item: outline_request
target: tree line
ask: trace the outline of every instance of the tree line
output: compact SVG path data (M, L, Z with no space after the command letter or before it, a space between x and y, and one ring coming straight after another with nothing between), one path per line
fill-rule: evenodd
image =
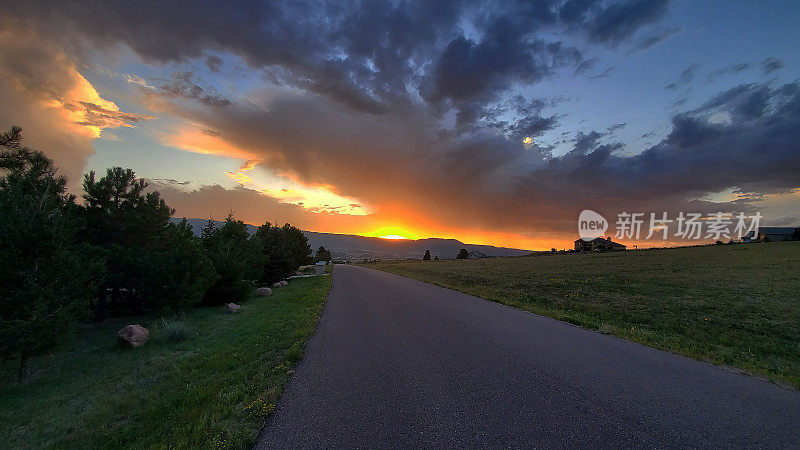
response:
M14 126L9 132L0 133L0 259L4 266L0 272L0 357L20 359L19 379L25 378L30 370L30 357L48 351L75 332L80 320L102 320L113 315L129 315L170 307L178 317L189 307L200 304L211 305L241 301L249 295L257 283L267 284L289 277L302 265L312 262L312 250L302 230L288 224L279 226L266 222L250 237L245 223L230 214L220 227L210 220L197 237L184 218L179 224L170 220L175 212L156 191L148 191L148 184L129 169L113 166L101 177L93 171L83 177L83 203L66 191L67 180L44 153L21 146L22 130Z
M469 259L470 256L469 253L466 249L460 249L460 250L456 256L456 259ZM430 261L431 259L431 255L430 250L426 250L424 254L422 259L425 261ZM438 256L434 259L439 260Z

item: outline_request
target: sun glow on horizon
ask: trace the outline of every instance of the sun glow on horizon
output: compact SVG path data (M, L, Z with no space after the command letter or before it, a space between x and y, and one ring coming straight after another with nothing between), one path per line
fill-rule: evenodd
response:
M361 235L368 237L376 237L389 240L414 240L419 239L417 235L403 228L395 226L386 226Z

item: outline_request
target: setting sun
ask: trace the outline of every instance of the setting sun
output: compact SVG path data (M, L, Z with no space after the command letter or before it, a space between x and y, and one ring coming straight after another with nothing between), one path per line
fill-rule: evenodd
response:
M392 240L414 240L420 238L415 234L410 232L402 228L394 226L387 227L383 227L364 234L362 236L375 237Z

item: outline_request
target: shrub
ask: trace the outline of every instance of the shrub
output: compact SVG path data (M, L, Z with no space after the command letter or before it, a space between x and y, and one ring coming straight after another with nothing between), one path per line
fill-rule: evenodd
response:
M301 360L303 356L303 350L302 346L299 342L295 342L289 350L288 349L284 356L285 361L291 364L294 364Z
M163 334L167 339L174 342L178 342L186 340L193 332L193 327L184 321L178 320L166 321L168 320L162 318L160 327Z

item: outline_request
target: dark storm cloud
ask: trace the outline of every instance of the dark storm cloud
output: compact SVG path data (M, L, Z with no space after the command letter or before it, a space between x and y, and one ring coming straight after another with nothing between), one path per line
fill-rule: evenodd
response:
M585 155L591 150L598 148L600 139L607 134L605 133L600 133L596 131L592 131L588 133L579 132L574 140L574 146L571 152L575 154Z
M667 12L669 0L640 0L624 3L613 3L598 12L591 23L590 36L597 41L614 43L618 43L634 34L643 25L654 22L660 18Z
M518 17L500 16L488 25L483 39L479 42L460 36L451 40L435 61L432 72L422 83L420 93L425 100L440 108L452 105L458 110L458 123L463 126L472 123L477 116L475 112L486 104L498 101L503 93L509 90L515 83L532 84L554 74L557 69L579 65L583 59L580 52L575 48L564 45L560 42L548 42L532 37L530 25Z
M680 210L747 210L751 203L723 204L691 200L707 193L732 189L751 194L788 191L800 184L800 85L795 83L777 87L761 84L742 85L712 97L699 108L673 115L671 131L662 141L635 156L618 155L623 145L610 139L610 131L579 132L572 141L573 150L560 157L548 158L546 148L522 149L520 144L477 129L465 134L441 135L422 111L391 111L379 116L345 110L312 97L288 98L271 104L269 111L226 109L228 113L191 118L226 131L225 137L265 158L269 166L282 164L308 181L335 184L343 194L357 195L369 204L415 204L420 213L445 223L513 230L544 230L574 219L582 208L600 204L609 210L675 211ZM533 118L543 109L546 100L521 101ZM276 155L258 149L266 143L271 148L292 149ZM511 106L492 117L517 110ZM383 152L374 151L374 142L380 142Z
M562 22L576 30L587 33L589 38L594 41L615 45L634 34L643 26L655 22L666 14L668 8L669 0L637 0L625 2L604 2L596 0L568 0L559 8L559 18Z
M558 122L558 117L554 115L552 116L543 117L536 115L529 116L524 116L507 125L506 129L509 134L519 139L530 136L539 136L544 132L555 128Z
M774 87L767 84L745 84L715 95L698 108L673 115L671 131L659 143L634 156L621 155L622 144L613 140L612 130L580 132L571 140L573 150L562 156L550 157L547 146L536 143L526 150L510 133L511 123L503 123L502 116L524 110L534 122L550 119L543 112L553 100L513 98L486 115L504 132L499 135L477 127L466 133L444 133L435 124L434 113L414 106L377 115L351 110L338 102L325 102L319 96L293 94L275 98L267 110L236 105L214 114L191 115L186 118L225 132L226 140L257 155L268 166L294 173L307 182L336 185L342 195L353 195L371 205L415 205L415 212L425 217L435 217L438 223L532 233L544 230L557 230L574 219L582 208L600 205L615 213L623 210L660 211L686 211L749 210L762 193L786 192L800 185L800 83ZM736 203L699 202L693 199L732 188L747 196L748 200Z
M313 3L249 2L221 7L217 2L167 2L144 1L131 8L128 2L91 0L83 2L11 2L7 12L31 20L76 52L88 47L126 45L147 61L155 63L177 62L203 57L209 51L234 53L252 67L267 69L276 80L327 96L358 110L382 114L388 107L413 100L417 89L431 102L454 101L458 109L473 101L494 101L514 83L531 84L566 66L574 67L584 61L579 50L551 37L567 28L581 30L592 42L613 45L663 16L667 8L667 0L606 2L590 1L491 2L457 1L425 2L369 2L353 5L322 1ZM219 68L218 57L206 56L205 61L211 71ZM197 93L212 105L221 99ZM465 34L461 26L466 23L475 34ZM546 40L538 30L552 33Z
M559 116L545 113L545 109L552 107L566 100L562 97L546 98L536 98L529 100L520 94L506 101L484 108L479 108L474 112L475 116L480 118L488 127L497 129L513 141L519 141L525 138L538 136L545 132L557 128Z
M782 59L775 57L768 57L762 61L761 65L762 71L765 75L777 70L781 69L785 67Z
M213 87L202 87L195 83L195 75L189 71L174 72L170 80L153 80L155 86L147 86L154 88L162 95L173 98L181 98L194 99L208 106L217 107L225 107L231 105L231 101L218 95Z
M600 133L579 134L574 151L560 158L554 158L545 165L520 179L518 197L521 201L542 202L555 196L558 202L578 201L577 211L592 204L606 204L608 211L637 210L688 210L701 206L722 210L733 205L707 203L702 206L689 200L706 192L717 192L732 188L746 196L748 200L735 206L739 211L768 193L789 192L800 184L800 99L800 84L794 83L777 87L758 84L742 85L717 95L699 108L675 115L672 119L672 130L662 141L633 157L614 156L612 146L599 144Z

